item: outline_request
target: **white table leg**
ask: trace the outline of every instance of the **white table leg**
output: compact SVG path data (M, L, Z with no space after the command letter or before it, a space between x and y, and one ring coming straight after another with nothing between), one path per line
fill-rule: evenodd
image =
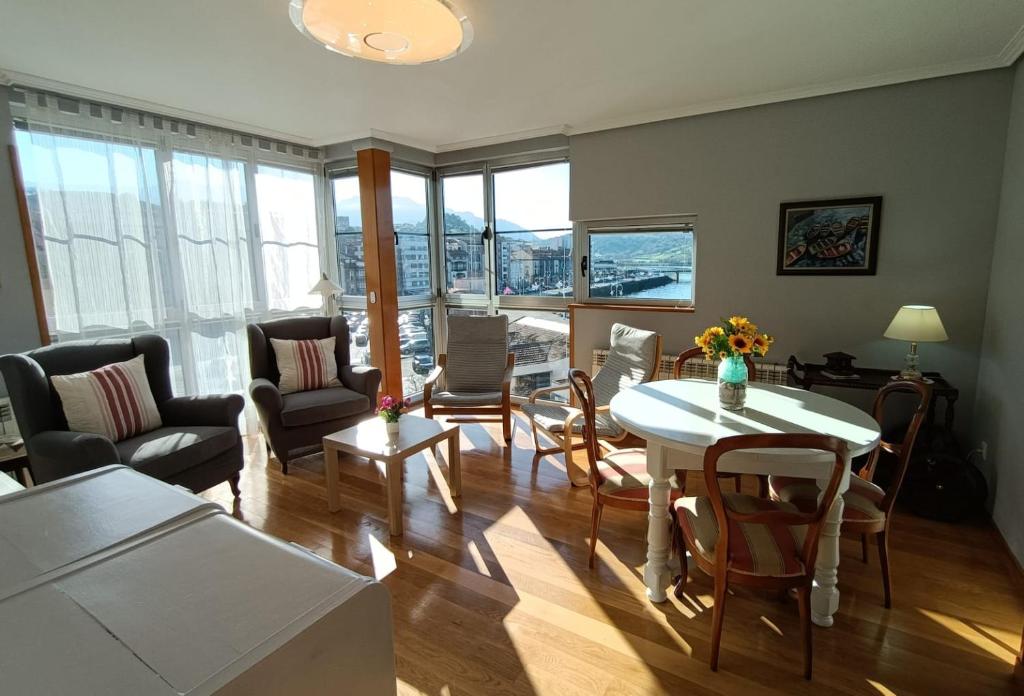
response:
M813 624L823 627L833 626L833 617L838 609L840 594L838 588L839 542L844 505L842 494L849 486L850 461L848 457L846 464L846 470L837 495L823 521L815 567L815 576L811 596L811 612ZM828 479L818 481L819 490L824 491L828 484Z
M670 498L669 474L666 469L665 450L659 445L648 442L647 453L647 469L652 478L649 488L649 525L647 537L647 561L644 571L644 577L647 588L646 593L649 599L654 602L663 602L667 599L666 590L671 578L668 562L670 541L669 532L669 516L668 509Z

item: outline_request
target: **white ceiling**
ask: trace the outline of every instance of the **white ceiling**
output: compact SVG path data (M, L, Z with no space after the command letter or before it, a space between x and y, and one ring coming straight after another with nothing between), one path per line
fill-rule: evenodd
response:
M446 62L417 66L393 66L355 60L328 52L297 32L288 19L288 0L0 0L0 70L8 81L64 91L316 145L374 136L438 151L547 133L573 133L1012 64L1024 47L1024 3L1020 0L504 0L458 0L474 25L475 39L466 52Z

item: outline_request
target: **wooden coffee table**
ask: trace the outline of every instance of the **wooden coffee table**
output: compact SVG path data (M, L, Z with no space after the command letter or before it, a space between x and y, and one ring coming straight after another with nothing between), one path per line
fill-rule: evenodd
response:
M340 458L343 453L357 456L384 463L388 502L390 534L395 536L403 534L403 465L405 460L413 454L434 446L444 440L448 440L448 485L452 497L460 497L461 490L460 447L459 442L460 432L458 424L440 422L412 415L404 415L401 419L400 433L393 441L389 441L384 421L379 418L373 418L323 438L327 486L328 509L336 513L341 507L339 480Z

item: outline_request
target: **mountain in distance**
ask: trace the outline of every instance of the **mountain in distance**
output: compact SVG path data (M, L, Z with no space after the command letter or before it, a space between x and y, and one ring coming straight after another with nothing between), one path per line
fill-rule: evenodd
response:
M396 197L392 199L393 220L394 224L416 224L423 221L423 205L406 197ZM358 196L345 199L335 200L335 216L346 216L353 220L360 217L360 200ZM484 226L484 220L471 212L465 211L454 211L446 208L444 213L455 215L462 219L468 226L476 230L482 230ZM503 231L519 231L525 229L510 221L498 219L498 228Z

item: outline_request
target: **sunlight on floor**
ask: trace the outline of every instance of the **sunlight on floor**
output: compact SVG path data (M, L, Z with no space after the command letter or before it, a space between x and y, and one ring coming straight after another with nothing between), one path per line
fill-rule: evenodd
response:
M876 681L870 679L866 679L867 683L875 689L882 696L897 696L897 694L893 691L884 685Z
M467 548L478 572L488 577L492 577L490 571L489 571L477 545L474 540L469 540L467 544Z
M918 607L918 612L942 626L958 637L965 640L982 649L998 659L1011 665L1015 662L1017 653L1015 648L1010 648L1019 638L1015 632L1007 631L988 626L981 628L955 617Z
M380 580L396 570L397 566L396 560L394 554L381 542L373 535L373 534L369 534L368 536L374 575L375 579Z

